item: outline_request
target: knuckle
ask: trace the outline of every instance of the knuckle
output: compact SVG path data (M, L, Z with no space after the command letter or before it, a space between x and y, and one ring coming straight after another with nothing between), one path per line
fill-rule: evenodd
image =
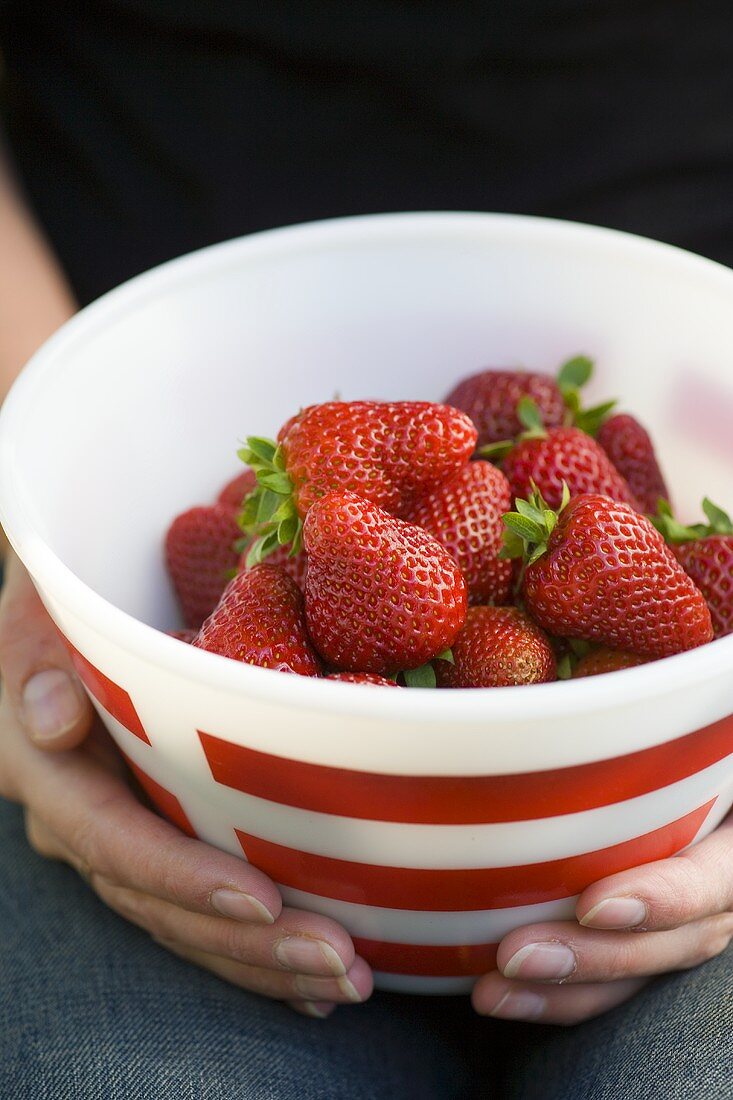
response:
M225 956L244 963L250 962L250 954L244 949L242 931L236 922L219 918L218 925L219 948Z

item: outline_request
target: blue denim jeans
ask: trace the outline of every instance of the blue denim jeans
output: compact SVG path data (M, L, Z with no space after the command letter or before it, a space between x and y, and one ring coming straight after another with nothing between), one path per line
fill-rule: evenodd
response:
M20 810L0 800L0 1097L5 1100L306 1100L449 1100L472 1097L531 1100L729 1100L733 1097L733 955L731 951L695 971L663 977L626 1005L594 1021L568 1030L476 1018L465 998L419 998L377 993L367 1005L339 1008L327 1022L308 1020L283 1006L242 992L164 952L143 933L107 910L69 868L40 859L26 844Z

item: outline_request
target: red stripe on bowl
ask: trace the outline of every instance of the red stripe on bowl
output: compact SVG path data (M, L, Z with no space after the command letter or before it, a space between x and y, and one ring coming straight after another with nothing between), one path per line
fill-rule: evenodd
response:
M243 851L251 863L280 884L317 895L363 905L421 911L462 911L507 908L561 899L577 894L590 884L608 875L642 864L671 856L692 842L717 799L713 799L703 806L658 829L614 846L554 861L508 867L431 869L377 866L303 852L236 830Z
M441 977L478 976L495 968L498 944L445 945L417 945L380 941L357 937L353 939L357 953L367 961L374 970L389 973L409 975Z
M549 771L493 776L407 776L378 774L305 763L249 749L199 730L199 736L214 779L226 786L274 802L313 811L369 820L430 824L477 824L532 820L598 808L649 793L690 776L733 753L733 716L693 733L652 748L603 761Z
M190 837L196 838L197 834L176 796L159 784L130 759L126 754L122 753L127 764L141 786L160 813L169 821Z
M91 695L117 720L130 732L147 744L151 744L130 696L122 687L110 679L90 662L66 637L61 635L70 653L77 673Z

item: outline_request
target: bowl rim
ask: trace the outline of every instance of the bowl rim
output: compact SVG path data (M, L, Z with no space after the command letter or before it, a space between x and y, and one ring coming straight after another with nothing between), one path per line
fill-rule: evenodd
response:
M113 319L132 313L140 302L217 269L304 249L371 243L378 239L458 238L482 233L492 239L562 240L563 247L585 249L599 247L663 265L674 264L733 295L733 269L680 248L624 232L575 222L513 214L431 211L362 215L279 227L211 245L166 262L121 284L78 312L33 355L16 380L0 412L0 520L15 551L38 584L53 600L123 649L153 665L232 694L304 709L405 722L470 724L507 721L538 722L644 702L667 693L672 682L678 688L698 687L733 669L733 635L671 657L619 672L575 681L517 687L508 692L488 689L382 692L363 686L292 676L231 661L225 657L198 650L133 617L92 589L61 560L42 538L17 490L15 437L32 411L34 397L48 371L57 369L57 360Z

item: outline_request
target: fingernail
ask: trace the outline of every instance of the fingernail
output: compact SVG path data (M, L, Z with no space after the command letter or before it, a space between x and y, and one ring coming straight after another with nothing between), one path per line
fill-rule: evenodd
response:
M488 1015L496 1018L526 1020L536 1019L543 1014L546 1004L545 998L535 992L518 990L506 993Z
M325 993L324 983L328 982L331 990L333 979L298 974L294 981L295 988L303 997L316 999ZM340 977L335 981L341 993L352 1003L360 1003L362 998L355 986L347 977Z
M40 741L52 740L71 729L81 718L83 705L69 675L61 669L47 669L32 676L27 682L23 690L22 703L23 718L33 739Z
M333 1003L327 1002L304 1001L299 1006L299 1010L307 1015L315 1018L324 1019L331 1015L337 1006Z
M607 898L600 902L588 911L579 921L581 925L608 930L632 928L643 923L647 917L647 907L641 899L633 897Z
M274 954L277 961L288 969L305 974L343 976L346 972L346 967L337 953L328 943L303 936L292 936L281 940L274 946Z
M209 899L212 906L219 914L240 921L272 924L275 918L266 906L256 898L246 893L227 888L221 888L212 892Z
M549 980L565 978L572 973L576 965L575 955L570 948L560 943L549 942L528 944L516 952L502 970L505 977L535 980Z

